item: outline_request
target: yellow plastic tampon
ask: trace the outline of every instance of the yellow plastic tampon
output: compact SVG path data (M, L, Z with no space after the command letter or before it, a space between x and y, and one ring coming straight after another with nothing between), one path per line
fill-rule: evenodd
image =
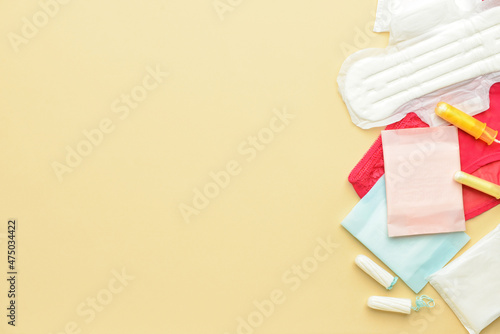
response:
M454 176L455 181L489 195L495 197L496 199L500 199L500 185L495 184L485 180L466 173L461 171L457 171Z
M488 127L486 123L483 123L460 110L444 102L440 102L437 106L435 110L436 114L440 117L462 130L471 135L476 139L480 139L490 145L494 142L499 142L495 140L499 132Z

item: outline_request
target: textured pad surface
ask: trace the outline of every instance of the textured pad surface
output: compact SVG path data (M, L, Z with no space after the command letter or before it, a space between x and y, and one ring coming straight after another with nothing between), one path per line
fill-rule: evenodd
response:
M344 100L355 123L375 122L391 115L402 105L414 99L448 86L483 75L500 71L500 7L495 7L470 17L447 24L413 39L382 49L367 49L354 54L345 61L339 76L339 87Z

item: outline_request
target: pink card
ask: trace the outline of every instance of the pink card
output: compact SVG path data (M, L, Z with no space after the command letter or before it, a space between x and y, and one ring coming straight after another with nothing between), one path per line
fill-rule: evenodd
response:
M390 237L425 234L465 231L465 223L462 190L462 186L453 180L454 173L461 169L457 128L450 126L438 127L392 130L382 131L382 139L385 165L388 220L388 232Z

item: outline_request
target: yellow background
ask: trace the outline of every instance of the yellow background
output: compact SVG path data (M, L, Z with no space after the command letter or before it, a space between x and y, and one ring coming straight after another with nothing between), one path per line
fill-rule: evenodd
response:
M204 333L211 334L238 333L238 317L247 319L256 309L255 303L282 295L270 314L244 333L280 334L305 333L467 333L430 285L421 292L435 297L439 306L409 316L372 311L365 306L368 297L376 294L415 299L415 294L401 282L389 293L353 265L357 253L375 257L339 225L359 199L347 180L348 173L378 135L380 129L363 131L352 124L337 90L336 75L348 52L367 47L385 47L389 35L370 33L377 4L375 0L266 1L262 0L223 1L234 5L220 17L210 0L107 1L73 0L61 7L37 33L15 51L8 37L10 33L21 34L24 16L29 20L41 9L37 0L1 2L0 7L0 74L1 232L4 238L8 218L18 219L18 327L8 327L2 310L0 332L21 334L92 333ZM53 169L53 162L65 163L67 145L74 148L85 139L82 131L96 129L104 118L112 121L114 128L60 183ZM211 182L210 173L221 171L233 160L239 164L240 173L231 177L228 185L187 223L179 210L180 204L192 205L194 191ZM159 67L170 75L122 120L110 104L142 83L149 68ZM269 125L276 111L285 109L295 118L249 161L239 148ZM337 248L306 277L289 283L291 267L309 261L319 245L317 240L331 238ZM499 207L466 224L471 240L466 249L498 225ZM77 313L89 300L98 297L109 302L92 319ZM116 284L113 273L124 271L133 278L109 300L109 284ZM0 303L5 311L7 283L1 278ZM498 321L485 330L485 334L500 332ZM7 262L2 254L2 277ZM5 255L5 238L0 247Z

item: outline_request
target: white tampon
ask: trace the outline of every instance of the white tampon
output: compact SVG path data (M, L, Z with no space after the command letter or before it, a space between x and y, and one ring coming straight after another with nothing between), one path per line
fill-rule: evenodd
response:
M397 281L399 277L394 277L366 256L362 255L358 255L355 260L356 265L388 290L391 290Z
M373 296L368 299L368 305L370 308L383 311L394 312L409 314L411 313L411 307L412 303L410 299L387 297Z
M377 296L373 296L368 299L368 306L373 309L384 311L402 313L406 314L410 314L412 310L418 311L422 308L426 307L431 308L435 306L434 300L427 296L423 295L417 298L415 307L412 307L412 303L410 299L402 298L385 297Z

